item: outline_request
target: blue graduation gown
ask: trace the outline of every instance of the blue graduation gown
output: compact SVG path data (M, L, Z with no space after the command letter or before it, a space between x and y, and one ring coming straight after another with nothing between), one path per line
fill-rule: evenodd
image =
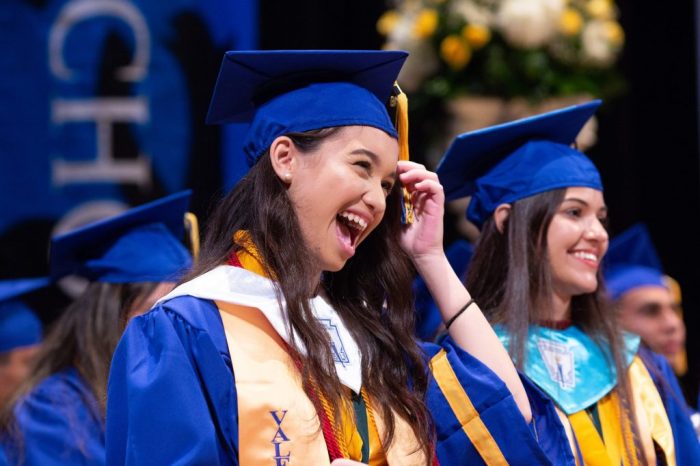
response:
M69 368L48 377L23 399L17 405L14 412L20 437L19 441L9 437L3 437L2 443L8 464L18 464L18 459L23 457L22 466L83 465L97 466L105 464L105 442L103 421L99 406L93 394L74 368Z
M3 446L0 443L0 466L9 466L9 463L6 456L4 452Z
M434 344L422 344L429 358L441 350L446 350L451 367L508 463L512 465L535 465L540 464L575 465L568 439L552 403L545 394L525 377L521 378L529 398L533 419L531 426L527 425L505 383L486 366L459 347L450 337L445 337L439 346ZM455 465L459 464L480 465L486 464L464 433L462 426L433 378L430 383L427 395L427 404L435 422L437 433L437 454L441 465Z
M106 439L107 463L111 465L171 464L238 465L238 410L234 375L219 311L212 301L183 296L169 300L147 313L132 320L118 346L113 359L108 388ZM512 464L574 464L571 455L559 451L566 442L564 437L560 446L541 449L504 383L482 364L448 340L444 345L425 345L428 358L443 349L456 375L505 457ZM442 465L485 464L464 433L434 380L430 385L427 401L438 430L438 457ZM550 403L540 396L532 409L543 415L535 423L535 431L551 428L559 435L565 435Z
M690 410L687 406L676 377L670 365L664 357L643 346L639 349L639 355L646 366L660 395L667 413L673 432L677 466L683 466L700 465L700 444L690 419Z

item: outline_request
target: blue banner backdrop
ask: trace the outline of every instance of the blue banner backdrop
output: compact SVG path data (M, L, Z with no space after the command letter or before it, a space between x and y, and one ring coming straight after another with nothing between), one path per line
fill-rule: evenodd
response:
M221 186L230 187L242 169L243 157L234 155L240 128L206 128L203 122L218 67L224 50L254 48L257 42L257 3L253 0L5 0L0 16L0 220L0 277L42 274L46 255L46 242L51 234L190 186L207 199Z

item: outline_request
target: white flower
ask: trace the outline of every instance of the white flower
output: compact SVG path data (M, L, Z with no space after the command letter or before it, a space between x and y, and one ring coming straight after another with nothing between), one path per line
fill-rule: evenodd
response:
M491 2L476 2L473 0L458 0L451 2L449 7L452 14L460 16L468 23L492 27L495 23L494 7L484 3L493 3Z
M503 34L511 44L524 48L533 48L545 45L558 31L559 20L565 8L565 0L504 0L497 14L498 24Z
M398 77L398 81L405 92L416 92L426 78L434 74L439 69L439 61L435 52L429 43L421 40L412 39L400 44L390 43L388 48L406 50L410 54L403 66Z
M396 46L401 47L401 45L409 42L414 39L413 29L418 10L411 9L402 12L397 23L387 38L391 49Z
M582 35L582 49L584 61L595 65L602 66L610 65L616 57L618 47L614 46L609 40L607 25L604 21L594 20L589 22L584 28Z
M439 60L429 41L416 38L413 30L416 18L420 10L413 5L409 5L403 13L389 36L384 48L396 50L404 50L409 52L409 56L401 70L398 80L402 88L407 92L415 92L426 78L434 74L439 69Z

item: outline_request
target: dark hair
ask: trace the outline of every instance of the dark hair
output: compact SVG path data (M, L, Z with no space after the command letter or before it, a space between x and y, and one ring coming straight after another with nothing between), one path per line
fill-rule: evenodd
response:
M522 199L512 203L510 212L503 225L503 233L498 229L493 215L484 224L474 253L466 280L466 285L472 295L479 303L488 319L493 323L503 325L509 336L509 352L517 367L522 369L525 363L525 351L529 325L551 319L545 304L540 301L541 297L552 295L551 274L547 244L547 233L552 220L564 199L566 189L557 189ZM629 420L634 440L634 453L640 461L645 462L640 448L639 437L624 356L624 340L610 303L607 298L600 269L598 275L598 287L595 292L571 297L571 321L592 338L608 356L617 373L617 392L624 412Z
M400 188L396 185L387 199L387 208L382 222L365 240L342 270L323 274L322 283L332 304L356 340L362 355L362 372L364 388L381 410L387 428L383 444L385 448L393 441L395 425L392 410L409 422L424 452L432 458L432 427L430 417L423 401L428 382L424 359L413 337L414 316L412 298L406 291L410 289L413 273L409 260L399 245L400 221ZM306 244L285 185L275 174L267 152L240 182L223 198L214 211L206 227L199 261L186 280L202 274L227 261L230 255L243 247L232 242L235 231L244 230L249 233L268 276L277 277L275 284L279 299L282 295L286 302L288 326L299 334L300 344L292 343L292 356L301 361L302 381L313 381L337 414L346 405L344 390L337 376L328 333L314 317L309 304L317 289L314 264L310 262L310 245ZM343 128L328 128L302 133L287 134L301 152L311 154L319 149L324 140L337 134ZM340 428L340 416L335 416L336 427ZM298 350L301 346L306 348L304 354Z
M117 284L94 282L89 284L87 290L68 307L53 325L42 343L30 377L23 382L0 413L0 430L12 431L14 405L25 395L30 392L47 377L69 367L74 367L85 381L98 402L104 418L106 401L106 387L109 369L113 353L126 325L129 312L132 308L137 307L159 284L150 282L145 283Z
M61 316L53 325L42 343L30 377L20 385L0 412L0 432L12 440L12 448L5 452L15 464L24 464L24 439L14 416L14 409L17 403L48 377L70 367L74 367L87 384L98 403L99 414L104 420L106 403L106 386L112 357L117 344L126 326L130 311L142 305L144 300L155 290L159 283L151 282L119 284L92 282L81 296L68 306Z

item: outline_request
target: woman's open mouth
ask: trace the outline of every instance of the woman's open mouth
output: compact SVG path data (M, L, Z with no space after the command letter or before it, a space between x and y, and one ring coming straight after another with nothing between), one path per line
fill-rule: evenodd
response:
M339 213L336 217L336 221L339 239L350 255L354 254L355 249L358 243L360 238L367 227L367 223L364 219L357 215L347 211Z

